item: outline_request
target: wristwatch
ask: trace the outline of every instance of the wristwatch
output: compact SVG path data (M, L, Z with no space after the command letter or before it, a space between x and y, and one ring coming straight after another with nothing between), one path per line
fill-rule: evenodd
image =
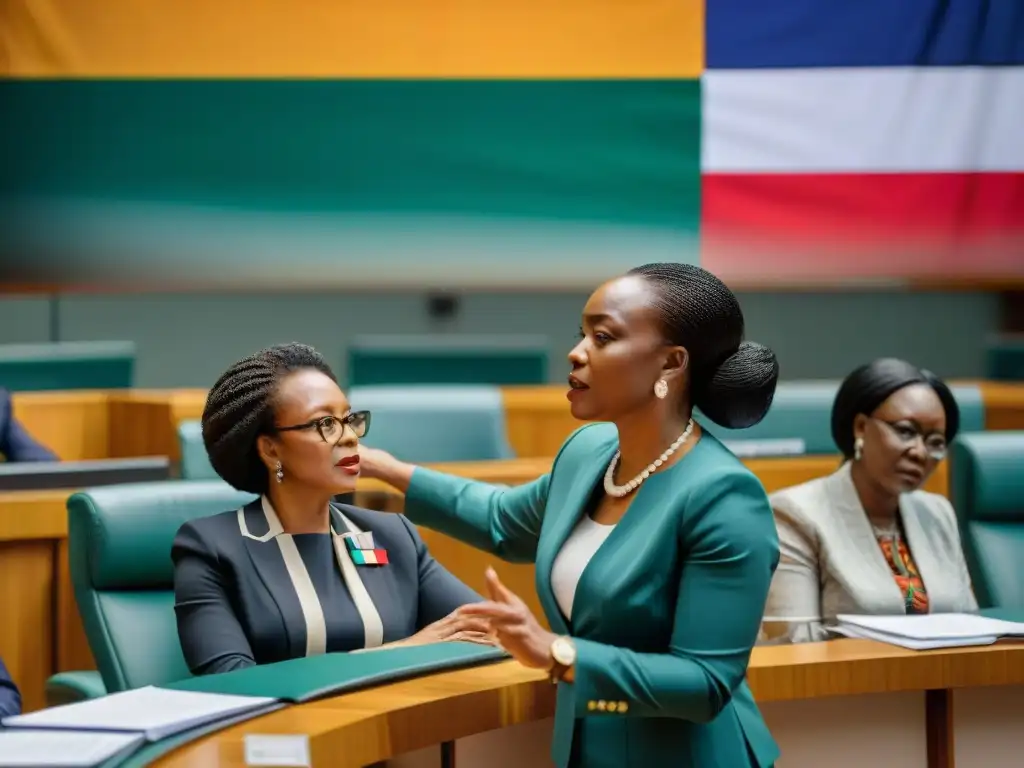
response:
M554 684L560 682L568 670L575 664L577 654L575 645L569 636L560 636L555 638L550 647L553 664L549 671L550 680Z

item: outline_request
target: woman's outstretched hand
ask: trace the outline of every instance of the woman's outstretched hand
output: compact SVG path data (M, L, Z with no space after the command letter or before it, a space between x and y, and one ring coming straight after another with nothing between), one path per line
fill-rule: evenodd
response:
M360 458L360 477L380 480L404 493L408 488L415 467L410 464L400 461L388 452L361 444L358 449Z
M466 604L457 611L464 616L486 619L499 645L525 667L548 669L552 667L551 645L557 637L541 625L522 599L505 587L493 569L488 567L486 574L489 601Z

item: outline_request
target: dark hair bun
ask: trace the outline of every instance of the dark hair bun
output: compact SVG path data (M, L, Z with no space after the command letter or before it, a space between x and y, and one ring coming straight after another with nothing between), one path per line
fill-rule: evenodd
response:
M759 423L766 415L773 401L779 376L779 365L774 352L767 347L750 341L743 341L736 352L729 357L704 382L694 381L694 403L703 414L720 426L733 429L747 428Z

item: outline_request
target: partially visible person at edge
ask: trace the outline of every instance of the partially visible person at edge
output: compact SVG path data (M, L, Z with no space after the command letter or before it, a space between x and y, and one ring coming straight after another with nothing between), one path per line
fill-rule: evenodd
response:
M11 677L1 657L0 659L0 718L17 715L21 713L21 696L17 686Z
M769 594L764 626L765 640L801 642L828 638L828 626L841 613L879 615L974 611L977 606L961 545L954 509L944 496L921 489L943 459L959 428L960 412L950 389L937 377L900 359L879 359L855 369L841 384L833 405L831 423L832 437L845 459L834 474L777 492L770 496L780 537L781 561Z
M370 412L353 410L323 357L310 346L292 343L265 349L232 365L212 386L202 417L202 435L213 468L230 486L259 496L243 508L183 523L173 543L175 606L181 647L192 674L203 675L322 653L460 640L490 643L483 618L455 613L460 606L483 599L432 559L415 528L403 517L331 502L334 496L354 491L360 472L358 440L369 432Z
M759 423L772 403L778 376L777 359L769 349L744 340L744 319L735 295L711 273L687 264L646 264L599 287L585 304L579 343L569 352L571 412L578 420L602 422L581 427L564 442L548 475L509 490L413 466L377 450L362 448L364 472L404 491L409 518L511 562L535 562L538 595L552 631L546 630L521 600L488 571L490 601L462 608L462 614L487 619L500 645L522 664L547 671L558 687L552 751L558 768L739 768L772 766L779 753L744 679L778 556L778 541L767 496L759 480L721 443L692 419L694 407L718 425L736 428Z
M60 459L49 449L31 436L14 416L10 392L5 389L0 388L0 453L7 462L56 462Z

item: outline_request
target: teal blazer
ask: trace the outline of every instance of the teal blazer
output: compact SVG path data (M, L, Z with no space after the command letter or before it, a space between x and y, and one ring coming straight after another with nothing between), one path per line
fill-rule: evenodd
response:
M561 613L551 587L553 560L585 510L617 447L617 432L612 424L590 424L578 430L564 443L548 475L516 488L504 488L416 468L405 499L408 518L512 562L535 562L537 593L553 632L572 635L577 647L575 680L558 686L552 755L558 768L740 768L773 766L779 751L752 698L744 677L780 552L771 508L761 482L724 446L706 432L679 463L648 478L637 491L631 507L586 567L578 584L571 621Z

